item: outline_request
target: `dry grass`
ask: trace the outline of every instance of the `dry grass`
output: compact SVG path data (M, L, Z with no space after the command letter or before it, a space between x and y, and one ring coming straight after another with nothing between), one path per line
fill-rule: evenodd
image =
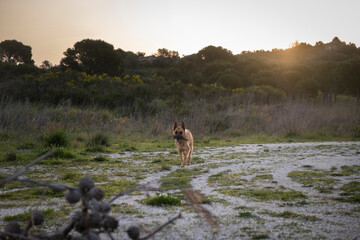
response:
M203 137L213 134L224 136L236 136L257 134L284 135L290 136L314 133L326 136L340 136L347 137L352 136L351 130L360 127L360 108L351 102L339 102L333 105L316 104L303 101L293 102L289 101L281 104L247 105L241 105L237 106L231 103L210 103L200 102L193 108L188 108L186 114L179 116L173 113L164 111L151 116L134 115L127 117L120 116L121 110L108 110L95 107L74 107L66 102L57 106L38 105L27 102L18 102L1 100L0 105L0 130L20 130L24 132L47 132L61 128L73 132L101 132L118 134L122 132L137 133L143 136L161 136L170 134L170 126L174 120L183 120L191 131L198 136Z

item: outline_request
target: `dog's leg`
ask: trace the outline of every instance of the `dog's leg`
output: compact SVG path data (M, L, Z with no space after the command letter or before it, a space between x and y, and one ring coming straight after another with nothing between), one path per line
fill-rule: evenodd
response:
M191 149L189 152L188 161L188 165L191 165Z
M189 148L187 159L188 157L187 162L188 163L186 164L191 165L191 156L193 149L192 143L190 141Z
M179 153L181 161L181 167L184 167L185 163L185 160L183 155L184 155L183 151L179 151Z
M191 149L190 149L187 155L187 165L191 165L191 153L192 153Z

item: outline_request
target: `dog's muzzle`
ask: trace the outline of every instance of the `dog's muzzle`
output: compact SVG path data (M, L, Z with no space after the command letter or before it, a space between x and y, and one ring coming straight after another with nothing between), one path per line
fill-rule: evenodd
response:
M174 135L173 138L174 139L175 139L179 142L181 141L179 140L183 140L187 141L187 139L186 138L182 136L178 136Z

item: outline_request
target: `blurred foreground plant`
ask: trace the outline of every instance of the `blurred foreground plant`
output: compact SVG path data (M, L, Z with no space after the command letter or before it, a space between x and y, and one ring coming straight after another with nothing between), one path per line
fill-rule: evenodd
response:
M31 227L41 225L44 221L44 216L40 211L36 210L31 213L25 227L21 228L20 224L16 222L9 222L5 227L3 231L0 231L0 239L12 240L13 239L43 239L56 240L69 239L84 240L88 239L95 240L100 239L100 234L105 234L111 239L116 239L111 235L117 228L119 224L118 220L109 214L111 210L111 203L118 198L134 191L143 190L147 191L158 190L144 185L139 186L118 194L113 197L108 201L104 199L105 193L101 188L96 187L94 182L91 178L86 176L81 178L77 187L64 185L59 183L47 183L39 182L29 178L19 178L29 168L57 151L53 149L23 167L0 182L0 187L10 182L15 181L30 183L40 186L49 188L56 193L65 192L65 199L70 204L81 202L81 209L75 212L69 223L65 224L60 231L52 232L31 231ZM132 226L126 230L129 237L136 240L147 239L151 237L169 224L181 217L181 213L145 236L140 238L140 228L136 226Z

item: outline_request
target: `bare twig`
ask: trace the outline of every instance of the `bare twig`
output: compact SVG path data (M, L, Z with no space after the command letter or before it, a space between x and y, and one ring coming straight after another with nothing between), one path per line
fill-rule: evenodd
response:
M58 150L55 149L53 149L39 157L30 163L26 165L20 169L10 176L9 176L0 183L0 187L10 182L15 180L20 176L25 173L27 169L38 163L40 161L53 154Z
M163 228L172 223L179 218L182 218L180 217L182 216L180 212L177 216L171 219L170 220L159 227L154 231L148 235L142 238L140 238L140 240L144 240L149 238L153 236L158 232L162 230Z

